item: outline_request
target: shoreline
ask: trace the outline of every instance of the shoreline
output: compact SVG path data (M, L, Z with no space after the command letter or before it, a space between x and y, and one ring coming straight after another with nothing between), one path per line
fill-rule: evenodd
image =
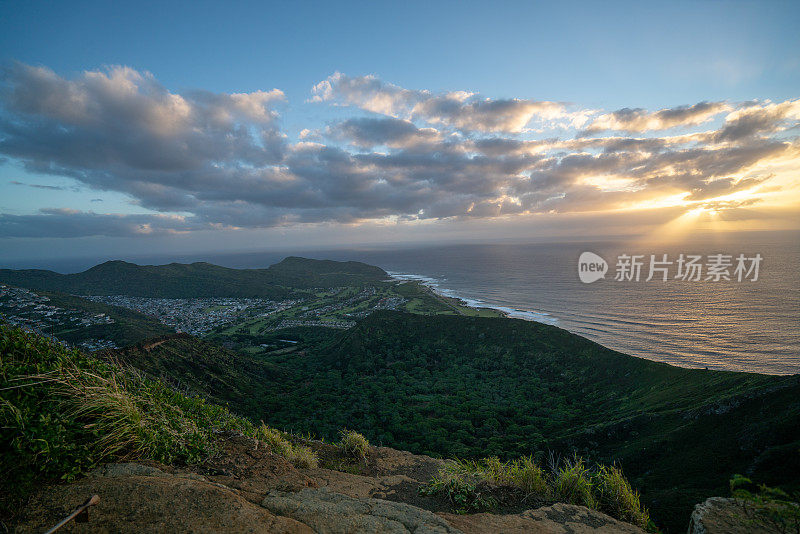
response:
M386 271L391 279L397 281L411 281L416 282L429 289L438 296L448 299L453 299L461 303L463 306L476 309L484 309L493 310L501 313L504 317L531 321L551 325L557 326L559 322L558 318L544 312L539 312L531 310L522 310L506 306L490 304L478 299L466 297L458 294L455 290L441 287L441 280L428 276L411 273L403 273L391 271Z
M441 280L424 275L386 271L391 280L399 282L417 282L440 298L456 300L463 306L475 309L488 309L501 313L503 317L520 319L564 328L573 333L608 348L632 357L658 362L677 367L692 369L701 369L739 373L749 373L773 376L788 376L800 374L792 369L784 369L772 366L768 368L758 368L738 362L734 363L707 362L695 360L690 357L667 357L651 352L646 349L633 349L620 346L587 332L568 328L561 323L558 318L545 313L518 309L500 305L493 305L477 299L461 296L455 290L440 287Z

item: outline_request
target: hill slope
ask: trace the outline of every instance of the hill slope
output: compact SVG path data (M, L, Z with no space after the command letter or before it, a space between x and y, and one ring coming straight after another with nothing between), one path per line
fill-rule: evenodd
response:
M534 453L545 464L550 450L573 452L604 463L619 462L642 495L657 524L681 530L693 505L709 496L727 494L727 483L732 473L745 473L764 483L794 488L800 478L797 452L800 447L800 378L686 369L623 355L556 327L519 320L415 315L393 312L377 312L337 338L266 355L262 360L270 371L248 382L256 385L256 392L246 401L228 398L232 408L253 417L266 417L278 427L334 438L340 427L357 428L373 441L415 453L469 457L496 455L507 458ZM207 346L185 337L178 350L187 360L204 361ZM248 375L250 363L237 370Z
M215 297L249 297L284 298L291 295L294 289L335 287L384 280L389 276L382 269L357 262L340 262L290 257L266 269L232 269L205 263L180 264L176 263L156 266L142 266L122 261L109 261L77 274L62 274L45 270L0 270L0 282L36 290L53 291L84 295L121 295L168 298Z
M122 349L104 351L99 354L100 358L134 367L155 379L166 381L178 389L193 395L200 395L216 403L229 405L239 414L247 416L256 421L269 419L269 414L264 414L262 397L265 392L265 385L283 381L288 377L283 369L269 363L238 353L230 351L186 334L172 334L150 339Z
M356 457L343 444L331 445L281 433L262 424L258 427L226 410L146 377L118 361L107 362L0 323L0 451L0 525L10 525L15 532L42 532L58 522L90 495L100 495L89 515L89 530L114 532L187 531L262 532L371 532L476 534L496 530L529 531L540 528L581 532L602 527L606 533L642 533L638 528L605 515L598 509L626 519L625 510L593 497L587 507L541 501L564 495L554 489L517 503L526 511L504 515L478 514L467 516L440 513L452 509L449 500L419 491L449 463L364 443ZM139 346L143 351L186 340L187 336L175 336Z

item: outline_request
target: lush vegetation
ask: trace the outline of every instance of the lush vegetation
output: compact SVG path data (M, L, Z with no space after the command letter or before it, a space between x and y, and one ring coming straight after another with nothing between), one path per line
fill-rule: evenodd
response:
M532 457L529 456L503 462L496 456L480 460L470 460L456 459L447 463L425 488L419 490L424 494L442 494L446 496L457 513L481 512L497 509L499 502L492 494L495 488L509 487L519 490L520 494L516 499L521 502L529 502L532 498L546 498L550 493L545 471L535 463Z
M220 404L229 404L238 413L256 421L269 419L263 411L263 395L268 384L282 381L288 378L285 370L268 362L262 361L244 354L238 354L214 344L197 339L187 334L173 334L148 340L119 350L102 351L99 356L106 361L117 362L135 368L149 377L170 385L175 389L193 395L198 395ZM296 348L289 344L289 349Z
M227 408L209 403L201 397L182 394L160 381L148 379L132 369L106 362L75 350L69 350L42 337L0 324L0 463L0 493L4 498L0 506L4 512L35 483L51 480L70 481L103 462L118 459L150 459L166 463L194 463L203 460L215 451L217 442L216 432L222 430L236 431L263 441L275 452L302 466L316 466L316 458L309 448L293 443L281 432L233 414Z
M548 471L540 467L532 457L526 456L504 462L495 456L480 460L455 460L447 463L421 492L428 495L435 494L445 495L458 513L470 513L496 510L500 501L495 495L506 489L517 490L516 500L521 502L542 501L553 501L580 505L599 510L611 516L644 529L654 529L647 510L642 507L639 494L632 487L619 468L614 466L597 465L592 469L587 468L583 460L576 457L559 465L554 462Z
M552 326L517 320L444 316L425 316L379 311L337 338L260 356L280 378L262 382L261 409L277 427L297 432L312 432L333 441L340 427L356 428L372 442L423 454L469 458L496 456L506 459L530 455L542 463L550 450L579 454L589 461L622 466L660 526L682 530L693 505L712 495L726 494L730 473L748 470L770 484L793 488L800 482L800 380L796 377L775 377L753 374L684 369L623 355Z
M44 270L0 270L0 282L35 290L54 291L82 295L125 295L145 297L180 298L203 297L247 297L286 298L295 294L297 289L336 287L374 282L386 279L388 275L380 268L357 262L343 262L312 260L294 257L290 257L266 269L232 269L205 263L181 264L175 263L157 266L143 266L121 261L109 261L80 273L66 275Z
M768 529L775 532L800 534L800 492L796 491L790 494L778 488L770 487L764 484L757 485L750 479L737 474L730 481L730 487L732 496L740 506L744 525Z
M693 506L712 495L725 495L730 473L747 471L770 484L796 490L800 475L800 379L788 377L683 369L622 355L555 327L525 321L447 316L426 316L378 311L347 332L302 328L276 332L263 339L277 346L250 355L232 352L188 336L179 336L107 354L192 392L200 393L255 421L264 420L281 429L337 441L340 427L355 428L372 442L414 452L447 457L476 458L495 455L505 461L524 456L541 465L552 451L583 456L587 462L621 466L660 526L682 531ZM581 495L579 465L563 472L558 483ZM299 343L279 345L278 338L296 339Z

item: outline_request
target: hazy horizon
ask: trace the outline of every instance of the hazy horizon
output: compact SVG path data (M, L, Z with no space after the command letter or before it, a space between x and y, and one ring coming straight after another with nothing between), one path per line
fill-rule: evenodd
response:
M247 259L253 257L275 257L273 264L288 256L307 256L319 259L335 259L339 261L359 260L342 255L349 251L417 251L445 247L476 247L496 244L525 246L530 245L564 245L609 243L625 243L657 249L662 245L672 246L679 245L698 247L721 241L731 243L731 236L740 236L742 242L750 245L763 241L782 241L800 248L800 230L779 230L775 231L735 231L723 233L712 232L700 233L674 240L653 241L645 235L576 236L572 238L551 238L544 236L537 240L517 238L486 240L479 239L452 241L411 241L387 243L378 242L346 244L334 246L258 247L237 249L195 250L167 253L129 253L121 252L54 256L50 254L37 257L1 258L0 269L36 269L51 270L64 274L76 273L108 261L124 261L141 265L163 265L171 263L183 263L206 262L234 268L267 268L271 263L248 263Z

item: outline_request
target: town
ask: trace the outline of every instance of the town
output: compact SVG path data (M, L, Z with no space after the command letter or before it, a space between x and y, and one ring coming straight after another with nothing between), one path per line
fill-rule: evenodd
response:
M117 296L83 296L87 300L134 310L152 316L164 324L173 328L177 331L199 336L207 333L214 329L234 322L257 317L266 317L297 305L299 300L274 301L257 298L204 298L176 299Z
M120 295L110 296L83 296L87 300L134 310L152 316L162 323L173 328L177 331L200 336L216 331L244 328L248 329L255 323L259 324L261 332L270 332L286 328L309 326L342 329L350 328L356 324L355 319L359 319L378 309L397 310L407 300L396 296L385 296L374 287L369 286L358 290L351 287L340 287L326 290L314 289L307 292L308 297L276 301L258 298L151 298Z
M239 298L217 297L195 298L157 298L116 295L105 296L89 295L71 297L70 305L56 305L54 299L59 300L61 296L53 295L49 297L30 290L0 284L0 312L9 323L48 337L66 346L75 346L91 351L118 348L116 342L103 336L107 331L87 328L99 325L110 325L116 323L110 308L106 314L81 309L80 302L85 301L132 310L146 315L178 332L198 336L217 334L224 337L243 333L260 335L295 327L319 327L337 329L348 329L375 310L400 310L408 301L392 291L391 286L341 287L304 290L298 298L275 300L260 298Z
M69 308L63 308L52 304L50 298L23 288L19 288L6 285L0 285L0 312L8 323L50 338L65 345L70 345L59 338L59 334L91 326L112 324L116 321L104 313L92 314L85 311ZM109 348L118 348L111 340L90 338L81 341L78 346L88 350L97 350Z

